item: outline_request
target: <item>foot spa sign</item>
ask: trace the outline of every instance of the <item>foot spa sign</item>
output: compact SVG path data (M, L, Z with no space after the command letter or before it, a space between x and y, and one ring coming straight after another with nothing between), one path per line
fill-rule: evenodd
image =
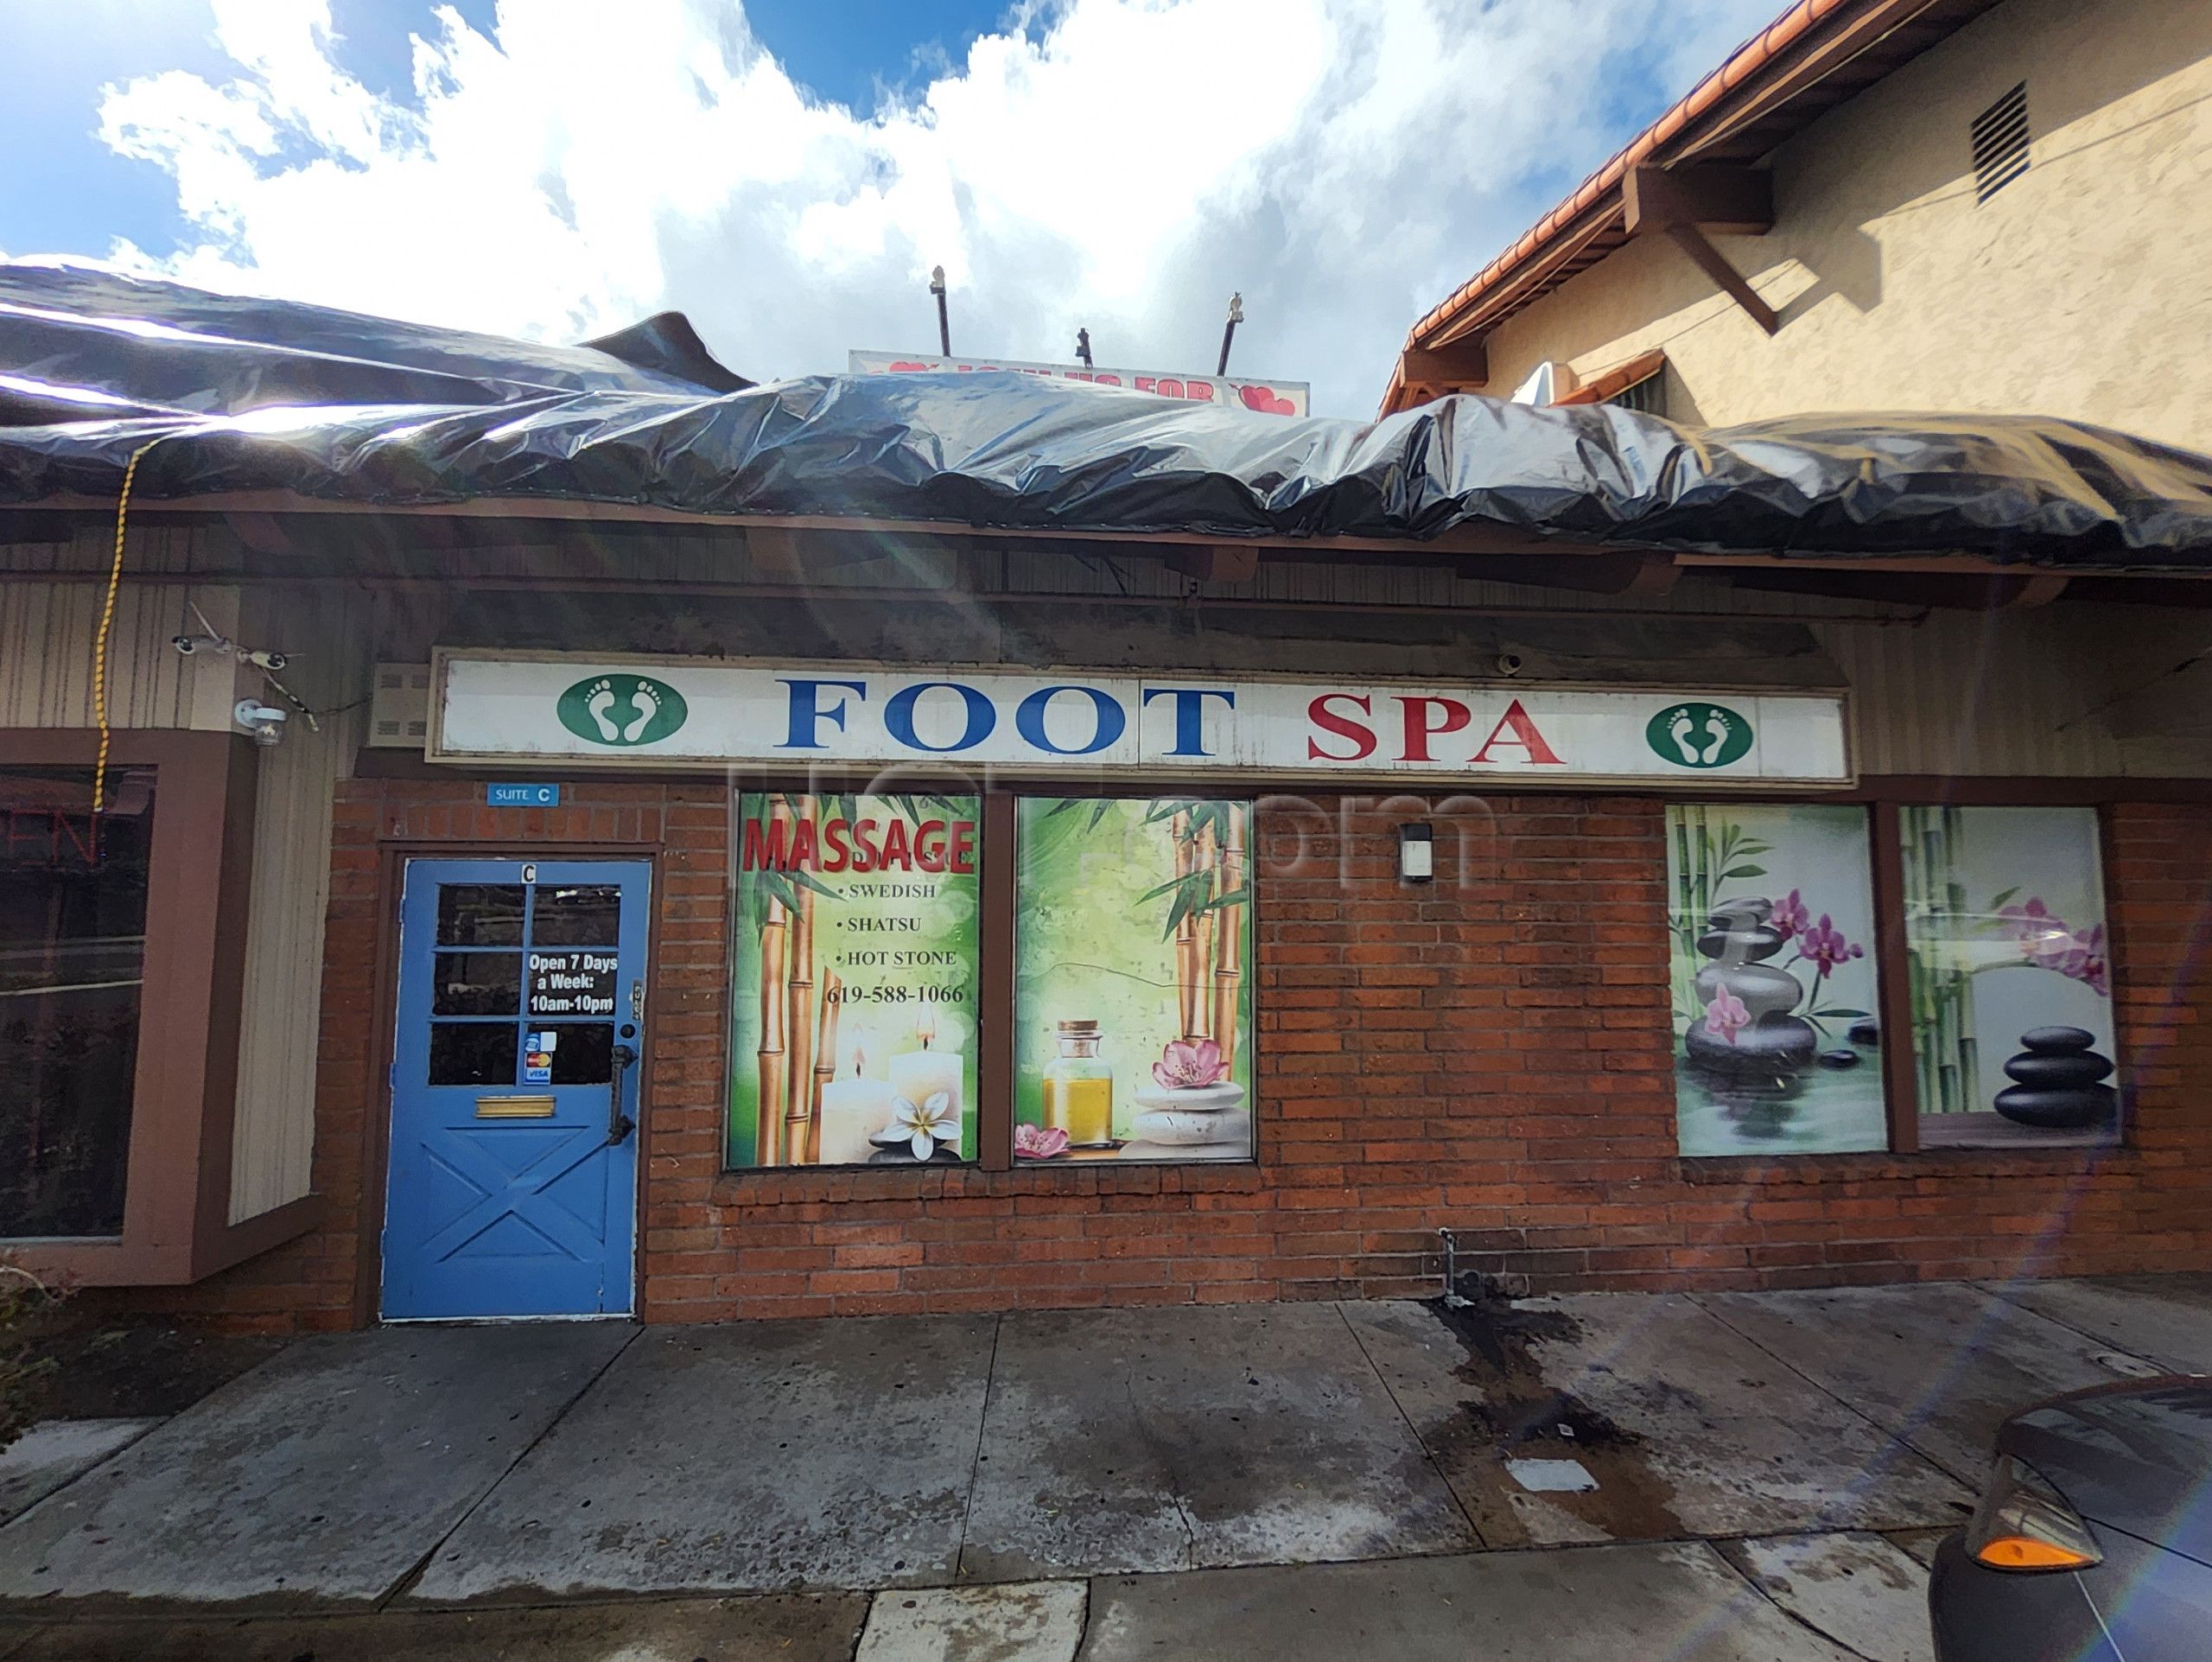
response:
M557 757L597 765L1009 767L1041 776L1177 778L1209 773L1346 780L1495 777L1560 785L1624 780L1653 783L1842 786L1852 782L1841 692L1567 687L1511 679L1455 683L940 667L667 658L613 662L576 654L521 655L453 653L435 655L428 759L458 763Z

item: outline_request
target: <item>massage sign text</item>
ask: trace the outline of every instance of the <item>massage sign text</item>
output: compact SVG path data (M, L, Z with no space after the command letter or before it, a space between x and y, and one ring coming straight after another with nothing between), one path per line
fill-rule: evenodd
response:
M1841 693L1740 691L1690 687L1624 690L1507 685L1432 685L988 670L905 671L860 666L653 659L647 675L635 667L563 657L524 660L451 654L440 659L434 761L559 755L593 760L873 766L918 763L1097 774L1187 775L1217 770L1309 779L1511 775L1566 784L1582 780L1714 780L1849 783ZM861 825L813 828L816 857L858 868L952 858L950 824L929 833L916 824ZM652 713L607 742L589 714L611 685L617 699L633 686L652 694Z
M930 933L929 908L944 898L944 887L931 879L949 876L971 885L976 870L976 818L927 817L922 799L865 799L918 805L912 821L895 812L847 818L818 806L807 818L747 817L741 837L740 874L768 871L791 876L814 903L816 945L828 977L821 984L829 1003L964 1004L973 967L968 951L919 943ZM799 803L834 803L837 799L800 799ZM834 888L821 879L844 877Z

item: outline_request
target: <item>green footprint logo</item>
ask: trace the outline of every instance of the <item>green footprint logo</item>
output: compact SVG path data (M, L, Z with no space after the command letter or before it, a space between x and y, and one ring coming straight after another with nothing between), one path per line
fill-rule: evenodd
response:
M1667 706L1652 717L1646 729L1647 744L1655 754L1673 765L1701 770L1723 767L1743 758L1751 749L1753 735L1751 723L1738 711L1712 703L1689 701Z
M629 748L652 744L678 731L689 715L685 700L673 687L648 676L612 672L581 679L560 694L556 706L557 717L567 730L588 742L613 748Z

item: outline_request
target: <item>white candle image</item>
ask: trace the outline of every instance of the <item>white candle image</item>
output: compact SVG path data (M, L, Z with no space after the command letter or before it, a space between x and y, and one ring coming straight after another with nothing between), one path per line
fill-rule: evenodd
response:
M822 1164L855 1164L866 1162L874 1151L868 1139L888 1125L896 1092L893 1084L861 1077L866 1060L865 1051L856 1045L853 1052L849 1073L823 1086L820 1161Z

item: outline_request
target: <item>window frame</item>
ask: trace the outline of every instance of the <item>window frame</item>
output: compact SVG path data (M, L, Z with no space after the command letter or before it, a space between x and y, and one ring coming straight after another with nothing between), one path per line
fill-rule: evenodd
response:
M1260 895L1258 810L1263 796L1240 780L1230 791L1203 790L1207 782L1202 775L1182 781L1183 790L1163 783L1137 790L1087 790L1067 785L1030 785L1007 791L1009 901L1007 907L1007 1028L1003 1043L1006 1058L1005 1167L992 1169L1047 1170L1055 1168L1047 1162L1020 1160L1013 1152L1018 1089L1018 1044L1014 1028L1020 1011L1019 984L1020 889L1020 805L1025 799L1156 802L1164 796L1241 804L1245 808L1244 949L1250 968L1246 982L1251 1003L1251 1028L1241 1039L1249 1066L1253 1089L1246 1107L1251 1124L1248 1151L1238 1158L1173 1159L1160 1158L1126 1162L1071 1162L1068 1169L1179 1171L1253 1169L1261 1163L1260 1083L1263 1046L1261 1012L1262 982L1259 961Z
M1882 1150L1790 1156L1792 1159L1829 1162L1938 1154L2027 1156L2081 1152L2105 1153L2133 1146L2132 1071L2116 998L2113 1057L2120 1109L2110 1130L2096 1137L2058 1136L2034 1145L2012 1141L1964 1142L1923 1149L1914 1044L1889 1042L1889 1035L1912 1035L1908 933L1903 869L1902 810L1907 806L2090 808L2096 818L2096 856L2105 895L2107 952L2114 966L2115 992L2126 948L2112 890L2112 806L2125 797L2153 799L2170 794L2157 788L2163 781L2133 782L2119 792L2111 780L2035 778L1896 775L1863 777L1855 788L1829 793L1669 793L1664 803L1747 799L1772 804L1831 804L1866 807L1874 922L1878 1017L1885 1039L1879 1054L1888 1141ZM1675 1158L1688 1168L1718 1164L1741 1156L1685 1156L1677 1147ZM2183 791L2180 799L2203 801L2208 793L2201 788Z
M976 795L979 802L977 964L976 1153L969 1161L939 1170L1081 1174L1116 1170L1196 1172L1249 1173L1263 1163L1265 1124L1257 1087L1266 1036L1260 1014L1266 988L1257 963L1265 886L1256 882L1259 807L1269 787L1247 775L1225 774L1217 780L1166 779L1109 780L1042 776L953 778L911 773L861 777L828 771L801 780L782 772L764 774L732 771L723 781L734 837L745 796L779 792L821 795L848 789L887 794L938 789ZM1018 910L1018 805L1022 797L1055 796L1149 801L1170 793L1244 801L1250 809L1248 922L1254 956L1252 1058L1255 1083L1251 1152L1243 1159L1141 1162L1118 1168L1107 1161L1070 1166L1016 1160L1014 1150L1016 1058L1015 1034ZM716 1181L741 1183L811 1176L882 1175L874 1168L728 1164L729 1079L736 1000L742 996L734 971L727 976L722 1022L723 1075ZM725 887L725 916L732 943L737 933L737 858L733 844Z
M303 1232L320 1216L322 1200L314 1194L233 1225L229 1218L258 761L251 740L224 731L133 729L112 733L110 766L153 768L156 806L149 853L143 969L122 1231L114 1236L0 1238L0 1254L34 1273L88 1285L187 1284ZM0 729L0 761L90 768L98 761L99 735L89 729Z
M731 1163L733 1087L741 1062L736 1030L741 1002L759 994L741 985L735 965L746 925L739 896L746 800L775 795L816 798L844 794L891 797L931 793L972 795L976 799L976 1153L955 1163L917 1162L917 1172L991 1169L993 1078L991 1063L997 1044L990 1008L992 875L990 800L998 788L976 780L900 775L857 777L827 772L799 782L782 774L750 775L732 771L724 782L729 838L724 886L724 997L721 1022L721 1056L716 1181L833 1175L881 1175L885 1169L864 1163ZM1011 1034L1008 1030L1007 1100L1011 1118ZM1010 1124L1003 1134L1008 1166L1012 1165ZM1011 987L1011 956L1007 959L1007 987Z

